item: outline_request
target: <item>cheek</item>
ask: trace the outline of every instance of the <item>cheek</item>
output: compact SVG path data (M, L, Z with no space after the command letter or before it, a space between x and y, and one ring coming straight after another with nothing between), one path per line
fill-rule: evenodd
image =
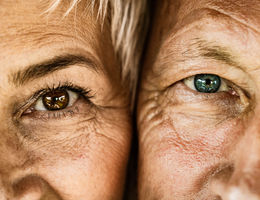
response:
M212 174L219 168L228 163L232 158L232 148L237 141L240 134L241 127L239 121L227 122L220 127L211 130L193 129L188 126L186 131L184 127L180 127L176 124L170 120L160 122L160 126L153 128L149 134L152 135L148 142L141 143L140 152L142 173L145 179L151 179L152 184L157 184L157 187L163 187L168 188L167 193L170 191L180 193L185 193L198 192L205 185ZM182 129L181 134L177 131L180 128Z
M68 125L66 129L62 126L58 125L47 133L47 137L43 137L43 132L49 130L43 127L33 133L41 136L39 141L31 141L27 148L31 155L33 155L30 159L38 160L30 167L34 173L39 176L50 185L54 190L58 192L63 199L120 199L123 189L125 173L130 146L131 136L131 131L130 120L126 112L116 112L110 111L109 117L103 117L109 115L103 112L102 116L97 114L96 119L89 121L77 121Z
M115 152L119 154L125 154L129 150L131 138L131 124L129 114L126 110L118 111L112 110L108 111L104 110L101 112L97 112L89 114L90 110L87 115L81 113L71 117L52 120L33 120L36 122L29 125L21 126L19 134L26 139L25 148L33 155L37 154L40 157L49 154L49 159L53 156L58 156L62 159L70 158L75 159L87 158L89 154L93 154L102 155L111 152L111 153ZM105 148L112 148L112 151L106 151Z
M230 106L227 103L224 107L211 106L206 102L200 105L191 102L186 103L175 97L176 101L168 100L164 98L162 103L151 102L150 105L146 104L140 109L140 113L148 113L143 119L141 124L139 124L140 144L140 179L147 187L156 188L160 191L163 190L162 194L187 195L195 194L207 187L208 181L214 172L220 168L232 162L232 152L234 147L242 133L243 127L243 122L235 115L228 116ZM149 113L157 113L150 116ZM180 99L184 99L183 95Z

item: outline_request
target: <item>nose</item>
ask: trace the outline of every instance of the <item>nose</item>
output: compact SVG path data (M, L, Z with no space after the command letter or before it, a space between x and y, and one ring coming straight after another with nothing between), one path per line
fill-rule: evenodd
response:
M13 181L8 181L2 177L0 177L0 200L38 200L42 199L45 187L41 179L36 176L31 176L31 175L24 178L22 178L17 181L11 182Z
M13 187L15 198L13 199L18 200L38 200L42 199L42 198L45 188L44 182L38 177L36 176L31 176L33 175L29 176L28 176L20 180L16 183L13 186Z
M223 200L260 200L260 117L257 116L252 119L246 130L241 134L241 138L238 144L234 145L234 150L231 154L232 156L233 163L232 167L227 167L222 170L213 177L211 184L211 188L216 195Z
M0 200L37 200L41 199L44 195L45 190L47 186L44 182L44 180L37 175L37 167L36 169L30 164L33 163L29 158L28 154L19 145L20 143L16 137L11 134L12 132L8 129L2 128L4 129L0 129L0 191Z
M12 192L13 191L10 191L9 187L7 185L0 181L0 200L8 200L12 198L11 196Z

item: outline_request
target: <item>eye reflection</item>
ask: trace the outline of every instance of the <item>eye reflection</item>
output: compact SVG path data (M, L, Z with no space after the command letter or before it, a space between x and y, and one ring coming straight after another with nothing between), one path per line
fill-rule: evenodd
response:
M184 84L190 88L199 92L204 93L214 93L224 91L229 91L229 89L225 80L222 78L216 75L212 74L198 74L185 79L184 80Z
M47 110L52 111L65 109L65 108L73 105L78 98L79 96L77 93L69 90L63 89L55 89L57 90L50 91L46 93L41 97L38 99L35 105L35 110Z

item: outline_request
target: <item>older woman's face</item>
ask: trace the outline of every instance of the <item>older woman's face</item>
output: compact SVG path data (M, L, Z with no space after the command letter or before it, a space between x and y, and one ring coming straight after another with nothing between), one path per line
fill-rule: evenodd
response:
M147 199L160 200L172 199L179 200L188 200L193 199L202 200L225 199L223 200L244 199L253 200L260 199L260 72L260 1L226 0L218 0L214 1L206 0L195 1L187 0L163 0L154 5L155 12L153 14L152 29L146 55L138 106L138 119L140 152L139 177L139 196L141 200Z
M62 18L69 6L65 4L59 7L50 15L42 14L47 8L43 1L34 0L18 1L3 0L0 4L0 18L1 24L0 39L0 116L1 120L0 145L0 199L24 199L28 200L45 199L53 199L75 200L83 199L104 200L121 199L125 169L128 155L131 130L129 116L127 91L122 90L120 76L120 69L113 53L108 24L105 22L102 28L95 14L91 13L91 7L83 3L77 4L77 10L72 10L67 17Z

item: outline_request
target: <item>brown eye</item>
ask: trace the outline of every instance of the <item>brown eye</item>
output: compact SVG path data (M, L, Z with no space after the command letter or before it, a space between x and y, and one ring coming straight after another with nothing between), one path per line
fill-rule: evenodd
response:
M69 102L69 95L67 91L65 90L56 90L46 93L42 98L43 104L47 110L58 110L66 108Z
M38 99L34 107L35 110L48 110L50 111L61 110L73 105L78 98L79 96L77 93L66 89L55 89L57 90L50 91L46 93Z

